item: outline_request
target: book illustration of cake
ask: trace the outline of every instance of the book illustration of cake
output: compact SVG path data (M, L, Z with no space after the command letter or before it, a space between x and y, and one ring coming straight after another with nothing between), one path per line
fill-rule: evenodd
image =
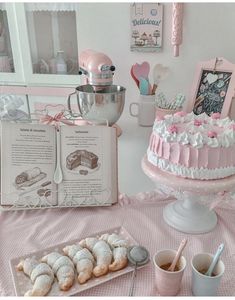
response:
M86 150L76 150L68 155L66 158L66 167L70 170L72 170L80 166L84 166L89 168L91 169L95 169L98 165L98 156L93 153Z
M220 119L220 113L213 113L210 118L206 113L196 116L193 112L188 114L184 112L178 112L173 115L167 115L164 117L158 117L155 121L153 128L147 153L148 161L162 170L187 178L203 180L208 180L224 178L235 174L235 122L228 118Z
M38 167L34 167L34 168L24 171L15 177L15 180L14 185L15 185L17 189L24 187L29 187L38 182L46 177L46 173L42 172L40 168Z
M88 174L88 170L79 170L79 174L82 175L86 176Z

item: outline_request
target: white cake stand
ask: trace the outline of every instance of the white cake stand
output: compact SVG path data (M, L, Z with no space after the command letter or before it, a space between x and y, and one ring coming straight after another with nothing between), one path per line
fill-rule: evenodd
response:
M178 230L186 233L195 234L205 233L210 231L217 225L217 217L215 212L204 205L203 204L203 198L207 198L211 201L217 197L218 193L226 191L227 192L235 192L235 175L223 179L215 180L196 180L183 178L163 171L149 163L146 155L142 160L142 169L148 177L155 182L157 189L163 190L176 197L178 201L171 203L164 208L163 215L164 219L168 225Z

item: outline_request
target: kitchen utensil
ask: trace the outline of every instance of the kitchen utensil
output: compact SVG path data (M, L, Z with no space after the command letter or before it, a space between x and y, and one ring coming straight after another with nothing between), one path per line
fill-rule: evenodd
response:
M54 182L57 184L61 183L63 179L63 176L61 167L60 150L61 145L60 136L60 131L57 127L56 129L56 169L54 175Z
M130 288L129 292L129 296L133 296L135 280L136 276L137 267L146 264L149 260L149 253L147 249L142 246L137 245L129 248L127 254L128 259L135 267L132 276Z
M143 95L148 95L149 93L149 82L146 78L140 77L139 80L140 80L139 83L140 94Z
M220 244L218 248L210 266L205 274L207 276L212 276L213 271L216 265L217 264L220 257L224 249L224 244L222 244L224 243Z
M133 73L135 77L136 77L139 81L141 77L147 79L148 79L150 68L150 66L148 62L144 62L141 64L135 63L137 64L133 65Z
M182 253L182 252L184 249L187 243L187 239L183 239L181 242L176 254L176 255L171 264L169 268L168 267L168 271L174 272L175 268Z
M152 94L155 94L157 88L160 82L161 81L162 81L168 77L170 73L170 71L168 67L165 67L161 64L156 64L153 69L153 79L154 83L153 85Z
M133 67L132 65L130 72L131 76L134 80L138 88L139 88L139 81L135 76L133 72Z
M174 2L173 4L172 2L172 27L171 44L173 45L174 49L174 57L178 57L179 55L179 45L182 44L183 23L183 3Z
M94 120L106 122L107 119L109 126L111 126L118 121L121 115L124 107L125 99L125 93L126 89L124 87L116 85L104 86L100 86L98 90L91 85L87 84L88 85L82 85L77 87L75 92L69 95L68 100L68 107L70 114L74 117L80 116L84 119L89 120ZM76 94L76 98L78 109L78 113L74 113L71 108L71 95Z

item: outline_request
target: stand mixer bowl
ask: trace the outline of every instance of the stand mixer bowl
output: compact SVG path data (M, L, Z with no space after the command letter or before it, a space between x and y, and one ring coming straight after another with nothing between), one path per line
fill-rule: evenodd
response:
M125 99L125 93L126 89L123 87L118 85L94 86L88 84L76 87L76 91L68 96L68 108L72 117L77 117L81 116L84 120L94 120L106 123L110 126L117 122L121 115L124 107ZM72 111L70 96L76 93L78 112Z

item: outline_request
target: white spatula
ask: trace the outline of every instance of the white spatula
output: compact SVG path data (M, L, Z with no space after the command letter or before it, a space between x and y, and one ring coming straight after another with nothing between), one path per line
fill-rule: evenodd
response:
M165 67L161 64L156 64L153 69L153 80L154 82L152 90L152 94L156 94L155 93L160 81L162 81L168 77L170 73L170 71L168 67Z

